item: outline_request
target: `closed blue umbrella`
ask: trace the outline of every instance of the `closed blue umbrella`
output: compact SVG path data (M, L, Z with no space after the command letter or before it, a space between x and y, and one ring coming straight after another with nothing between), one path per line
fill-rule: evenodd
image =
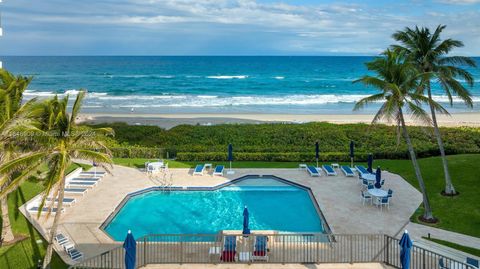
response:
M375 175L376 175L376 180L375 187L377 188L381 188L381 168L379 167L377 167Z
M233 148L232 144L229 144L228 147L228 160L230 163L230 170L232 169L233 153Z
M350 153L351 163L351 167L353 167L354 157L354 142L352 141L350 141Z
M243 218L244 216L243 223L243 229L242 234L250 234L249 223L249 213L246 205L243 212Z
M368 156L367 162L368 166L367 170L369 173L373 173L373 168L372 170L373 162L373 155L370 153Z
M401 247L400 258L402 269L409 269L410 267L410 257L411 253L410 250L413 244L410 238L407 230L406 229L399 243L400 247Z
M129 230L123 245L123 247L125 250L125 268L128 269L133 269L135 268L136 258L136 242L130 230Z
M319 154L319 143L318 140L315 144L315 155L317 167L318 169Z

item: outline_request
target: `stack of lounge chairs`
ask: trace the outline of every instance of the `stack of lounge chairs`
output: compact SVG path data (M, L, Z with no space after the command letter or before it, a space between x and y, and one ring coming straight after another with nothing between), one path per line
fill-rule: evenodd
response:
M62 247L72 260L77 261L83 258L83 253L79 251L75 248L75 244L69 240L66 236L61 233L60 233L55 236L55 240L58 244L61 248Z
M64 212L65 208L73 205L77 202L78 196L82 196L89 190L93 188L98 184L105 174L105 172L101 171L82 171L78 176L67 180L65 183L66 187L64 188L64 192L65 196L63 199L63 205L62 212ZM41 210L40 214L56 214L57 210L58 198L49 195L46 199L44 208L40 209L40 198L39 198L28 206L27 207L29 212L37 213Z
M193 175L198 175L203 176L207 170L205 164L197 164L193 171ZM225 169L223 165L217 165L214 170L213 169L212 175L217 176L222 176L224 175L224 171Z

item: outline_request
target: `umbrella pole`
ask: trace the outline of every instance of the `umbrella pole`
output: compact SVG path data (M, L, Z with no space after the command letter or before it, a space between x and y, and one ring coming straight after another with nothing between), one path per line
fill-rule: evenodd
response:
M354 159L355 158L351 157L351 165L352 169L354 165Z
M229 162L230 166L230 172L232 169L232 162L231 161Z
M318 168L318 157L316 160L316 168Z

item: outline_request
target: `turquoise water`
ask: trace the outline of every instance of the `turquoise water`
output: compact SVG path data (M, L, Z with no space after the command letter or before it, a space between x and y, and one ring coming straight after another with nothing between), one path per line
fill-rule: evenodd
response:
M244 180L235 185L231 185L215 191L174 191L168 192L154 191L131 198L106 227L105 231L114 239L118 241L124 240L126 233L130 229L136 237L152 234L214 234L222 230L242 230L244 205L248 206L250 217L250 230L275 230L287 232L323 232L322 221L307 191L294 186L288 185L273 179L266 178L258 179L254 178Z
M351 82L368 73L363 64L373 57L209 57L129 57L125 56L113 57L95 57L84 56L80 57L2 57L4 67L13 72L34 76L33 82L26 95L29 99L36 96L50 96L56 93L74 93L80 88L86 88L90 93L84 103L84 112L113 113L130 113L131 109L138 113L253 113L348 114L352 112L354 102L377 91ZM480 69L469 69L477 83L471 90L475 104L474 110L480 110ZM436 99L443 102L447 100L437 83L433 82L433 91ZM452 111L470 111L460 103L456 103ZM368 113L379 107L372 106L361 113ZM480 58L474 58L480 64Z

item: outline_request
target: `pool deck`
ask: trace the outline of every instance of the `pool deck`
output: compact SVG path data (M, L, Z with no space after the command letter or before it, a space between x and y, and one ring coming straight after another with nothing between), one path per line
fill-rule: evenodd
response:
M215 186L246 175L273 175L310 187L333 233L344 234L369 234L382 233L395 236L409 223L409 218L422 202L422 196L416 189L399 176L385 171L382 175L386 182L384 188L394 190L394 195L389 210L383 209L383 211L371 205L362 205L360 194L361 186L357 177L345 177L341 171L337 170L338 176L327 176L323 173L321 177L310 177L306 170L292 169L235 169L235 174L222 177L209 174L201 176L192 176L192 169L170 169L173 186ZM59 231L67 235L84 254L86 258L94 257L119 245L121 242L115 242L99 228L127 194L150 187L158 185L144 173L138 169L115 165L112 170L112 174L107 174L96 187L78 199L75 205L67 208L60 220ZM22 205L20 210L44 236L52 225L53 217L48 218L31 216ZM58 251L65 261L71 263L64 251Z

